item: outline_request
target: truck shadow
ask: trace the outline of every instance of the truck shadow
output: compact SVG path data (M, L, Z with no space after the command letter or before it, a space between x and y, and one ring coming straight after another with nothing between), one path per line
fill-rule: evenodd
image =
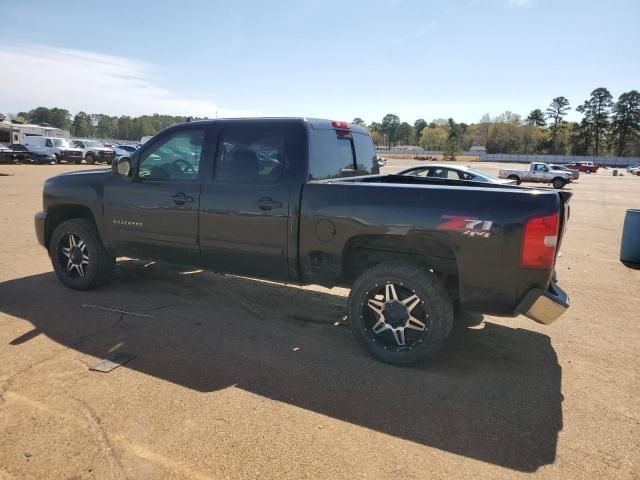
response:
M481 330L456 329L447 351L432 363L414 368L396 368L376 362L359 349L342 319L346 302L343 296L204 272L185 272L176 267L129 262L118 265L118 277L112 285L93 292L73 292L61 286L52 272L0 283L0 312L30 321L35 329L9 342L16 351L40 332L61 344L98 359L106 356L113 347L138 356L122 368L129 368L204 393L234 385L260 395L410 441L520 471L532 472L555 461L558 434L562 427L561 370L548 336L489 323ZM125 315L84 306L93 305L142 313L151 317Z

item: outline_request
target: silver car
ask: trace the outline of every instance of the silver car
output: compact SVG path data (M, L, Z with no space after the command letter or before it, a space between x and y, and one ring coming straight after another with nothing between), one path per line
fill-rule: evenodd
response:
M506 185L515 185L517 181L509 179L501 179L475 169L463 166L447 164L426 164L404 170L397 174L404 175L434 178L440 178L454 180L462 180L487 183Z

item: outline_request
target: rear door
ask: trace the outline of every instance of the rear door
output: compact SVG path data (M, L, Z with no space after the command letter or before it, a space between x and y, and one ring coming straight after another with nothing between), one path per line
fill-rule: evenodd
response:
M290 145L293 125L280 121L227 121L220 123L216 133L217 145L214 168L212 172L207 173L203 184L199 225L202 257L205 267L215 271L286 280L288 276L287 249L290 229L290 188L287 173L292 162Z

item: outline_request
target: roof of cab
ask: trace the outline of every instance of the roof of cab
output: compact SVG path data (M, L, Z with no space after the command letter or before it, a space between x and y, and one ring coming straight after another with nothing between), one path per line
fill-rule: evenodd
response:
M237 122L276 121L300 121L305 123L309 128L321 130L332 129L337 129L331 124L336 120L300 117L245 117L241 118L224 118L201 120L185 123L202 124L214 124L218 122L222 123L227 122ZM349 126L348 130L355 132L366 134L369 134L368 130L364 127L354 124L350 122L346 122Z

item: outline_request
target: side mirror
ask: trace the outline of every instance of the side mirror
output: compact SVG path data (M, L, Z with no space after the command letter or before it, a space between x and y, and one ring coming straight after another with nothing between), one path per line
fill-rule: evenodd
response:
M129 158L124 157L124 158L115 159L112 163L112 174L128 177L131 172L131 164Z

